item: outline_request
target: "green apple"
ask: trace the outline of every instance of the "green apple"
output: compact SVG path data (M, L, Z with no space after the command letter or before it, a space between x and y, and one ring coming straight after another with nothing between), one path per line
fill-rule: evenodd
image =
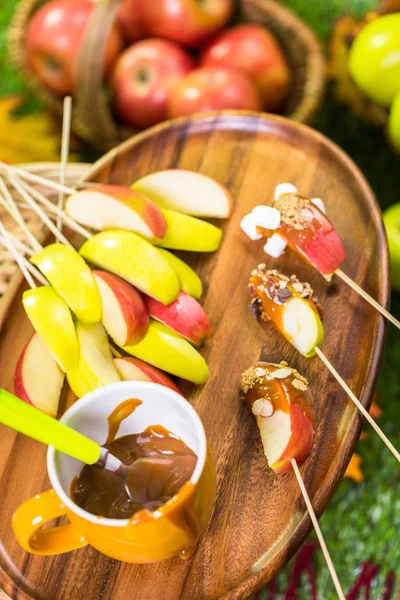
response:
M36 265L56 290L65 300L78 319L88 323L98 323L101 319L101 298L93 275L90 269L78 252L71 248L58 243L54 243L46 247L42 251L31 258L31 262Z
M34 328L42 340L64 371L76 368L79 357L79 347L72 317L69 307L63 298L51 287L44 286L28 290L24 292L22 302L27 315Z
M400 13L383 16L369 23L357 36L351 48L349 58L349 70L356 83L372 100L385 107L389 107L395 96L400 89Z
M122 230L111 230L98 233L84 243L80 250L80 254L87 260L104 269L120 276L148 295L159 300L166 305L175 301L180 291L180 287L178 277L168 261L164 257L153 245L134 233Z
M393 288L400 292L400 203L396 203L390 207L384 212L383 217L387 235L390 255L391 269L391 280Z
M192 268L172 253L162 248L159 248L160 253L164 256L174 270L178 277L181 291L182 291L197 299L199 299L202 295L202 283L200 278Z
M165 218L167 223L167 230L165 236L161 239L154 239L153 243L162 247L171 249L202 252L211 252L216 250L220 246L222 235L222 231L213 225L205 221L173 211L163 209L161 211Z
M74 369L67 372L67 379L70 386L73 391L79 398L96 389L105 385L121 381L114 364L106 332L101 323L93 324L85 323L78 321L76 326L76 330L80 348L80 354L78 366Z
M388 123L388 130L390 138L392 142L396 149L400 152L400 88L399 91L396 95L391 105Z
M324 334L323 326L318 311L312 306L310 301L297 297L285 302L282 319L282 326L286 337L301 354L308 358L315 355L315 347L319 347L323 344Z
M178 377L184 378L197 384L203 383L208 376L208 369L205 360L193 346L181 336L163 324L151 319L147 334L141 342L133 346L123 347L126 352L167 372Z
M231 195L227 189L213 179L197 172L181 169L169 169L149 174L133 184L132 189L143 194L161 207L200 217L221 218L228 218L232 212L233 202Z

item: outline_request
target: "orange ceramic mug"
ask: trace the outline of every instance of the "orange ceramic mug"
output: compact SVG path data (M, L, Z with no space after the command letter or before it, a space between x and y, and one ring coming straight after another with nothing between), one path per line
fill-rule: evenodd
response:
M82 463L57 451L51 446L48 451L47 460L48 473L53 489L35 496L22 504L14 514L12 525L18 541L25 550L32 553L47 556L76 550L89 544L104 554L121 561L133 563L144 563L155 562L175 556L184 551L193 544L193 533L180 525L188 519L178 519L182 507L190 512L200 535L211 515L215 498L215 473L203 426L199 417L191 405L175 391L157 384L145 382L120 382L103 387L90 393L75 403L62 417L60 421L99 443L104 445L108 432L107 418L120 403L131 398L139 398L143 403L121 425L118 436L144 431L150 425L161 425L181 438L198 456L197 464L190 480L178 494L153 514L152 518L144 521L109 519L95 516L77 506L70 497L71 482L83 467ZM40 529L46 522L64 515L68 516L70 524L48 529Z

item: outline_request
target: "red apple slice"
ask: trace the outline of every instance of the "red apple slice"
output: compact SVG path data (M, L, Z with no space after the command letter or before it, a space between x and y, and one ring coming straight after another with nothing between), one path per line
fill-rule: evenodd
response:
M26 345L19 358L16 368L14 378L14 392L19 398L41 410L52 417L56 417L58 410L59 401L64 381L65 375L37 333L35 333Z
M96 270L93 273L100 293L102 304L102 322L107 332L110 336L119 346L134 345L142 340L145 336L147 332L149 324L149 315L145 304L139 292L128 283L116 275L102 271Z
M135 232L149 239L155 238L163 238L166 232L167 226L165 218L157 205L139 192L123 186L102 184L82 190L70 196L66 202L66 211L68 215L82 225L101 231L111 229L123 229Z
M123 357L119 358L115 358L114 361L115 366L120 376L123 381L144 381L153 382L162 385L171 389L182 395L182 393L172 380L162 371L138 359L131 357Z
M168 305L165 305L153 298L147 296L145 299L150 316L166 325L184 337L196 346L200 346L209 335L210 331L210 324L207 316L203 308L194 298L181 291L176 301Z

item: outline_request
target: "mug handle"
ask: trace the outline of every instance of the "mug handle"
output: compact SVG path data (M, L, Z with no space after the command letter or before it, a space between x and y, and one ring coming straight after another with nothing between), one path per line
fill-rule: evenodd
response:
M85 539L71 524L40 530L45 523L53 519L66 515L65 505L60 501L54 491L50 490L25 501L15 512L12 519L12 527L19 543L25 550L31 553L44 556L50 556L72 551L82 548L88 544Z

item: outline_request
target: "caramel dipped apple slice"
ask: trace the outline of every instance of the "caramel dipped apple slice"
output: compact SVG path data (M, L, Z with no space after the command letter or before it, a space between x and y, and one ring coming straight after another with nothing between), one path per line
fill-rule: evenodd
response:
M292 469L292 460L295 459L299 465L307 458L312 446L314 435L314 417L313 402L307 380L285 362L278 364L263 362L259 362L243 373L241 379L241 392L256 419L260 432L265 454L269 465L276 473L282 473Z

